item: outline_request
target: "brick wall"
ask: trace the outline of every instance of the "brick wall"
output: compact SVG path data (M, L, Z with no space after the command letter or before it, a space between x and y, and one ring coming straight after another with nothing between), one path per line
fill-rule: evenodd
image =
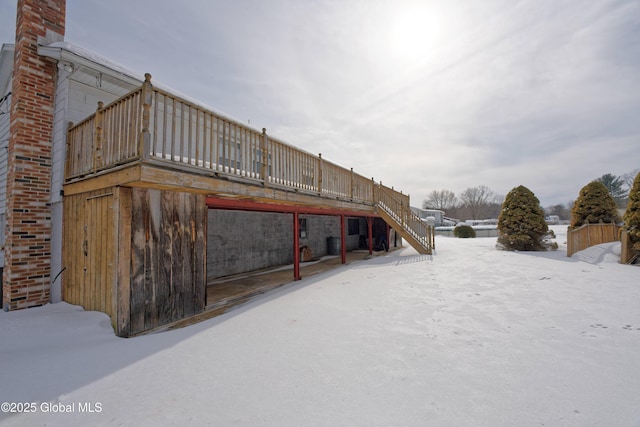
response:
M56 62L37 55L38 42L44 43L63 39L65 24L66 0L17 0L16 35L12 92L7 187L7 208L3 296L4 310L11 310L41 305L50 301L50 270L51 210L50 199L52 152L52 137L56 71Z

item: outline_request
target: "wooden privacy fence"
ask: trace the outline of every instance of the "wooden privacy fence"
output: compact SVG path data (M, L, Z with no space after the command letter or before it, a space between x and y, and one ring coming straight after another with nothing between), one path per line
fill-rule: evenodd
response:
M567 256L570 257L574 254L591 246L614 241L620 241L620 229L621 227L615 224L607 224L601 223L599 224L585 224L573 230L569 229L567 233Z

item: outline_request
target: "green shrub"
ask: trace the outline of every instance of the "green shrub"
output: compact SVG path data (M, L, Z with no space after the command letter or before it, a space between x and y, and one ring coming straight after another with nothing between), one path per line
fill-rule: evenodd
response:
M506 250L537 251L557 248L557 244L549 241L550 235L543 210L537 197L527 188L522 185L513 189L508 193L502 206L498 221L498 247Z
M572 220L569 228L576 228L588 223L592 224L603 223L619 223L620 219L615 201L604 184L599 181L593 181L582 188L572 210Z
M453 232L455 237L462 238L474 238L476 237L476 233L474 229L470 226L468 225L459 225L455 227Z

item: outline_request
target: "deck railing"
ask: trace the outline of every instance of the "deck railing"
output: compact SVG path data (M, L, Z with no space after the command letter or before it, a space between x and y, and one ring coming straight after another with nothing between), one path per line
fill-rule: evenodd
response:
M106 106L99 102L97 113L68 129L65 182L69 183L132 162L152 163L200 174L230 176L264 185L338 199L368 203L372 205L379 204L398 218L398 223L405 227L428 247L433 237L420 219L410 211L409 197L345 168L271 137L264 128L261 132L178 96L152 86L150 74L146 74L143 86Z
M385 211L410 237L414 239L429 253L435 248L434 234L434 228L426 223L411 210L409 203L409 197L390 188L384 186L380 183L378 194L378 199L377 206Z
M142 87L106 106L100 104L95 114L69 129L67 143L67 158L65 176L67 182L123 164L140 160L158 162L169 166L207 173L230 175L258 181L264 185L282 187L337 198L374 203L374 181L324 159L319 155L314 155L287 144L267 135L265 128L261 132L216 113L194 103L152 86L150 82L150 75L146 75L146 80Z
M96 113L78 124L69 127L67 135L67 148L65 168L65 180L67 181L115 167L121 164L139 159L138 142L142 119L142 109L140 108L142 89L141 88L122 97L105 107L99 101Z

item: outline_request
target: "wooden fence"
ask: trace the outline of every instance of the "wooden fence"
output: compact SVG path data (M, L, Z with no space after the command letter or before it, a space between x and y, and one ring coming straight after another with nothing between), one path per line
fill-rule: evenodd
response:
M574 254L589 247L603 243L611 242L620 240L620 229L621 227L615 224L586 224L573 230L569 229L567 233L567 256L570 257Z

